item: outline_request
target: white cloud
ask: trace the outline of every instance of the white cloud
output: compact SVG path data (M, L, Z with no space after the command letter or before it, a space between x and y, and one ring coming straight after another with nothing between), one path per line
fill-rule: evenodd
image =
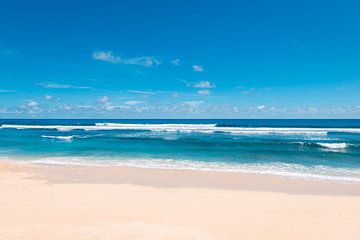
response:
M286 117L296 118L317 117L322 117L335 118L340 117L359 118L360 114L360 105L350 106L352 105L338 106L314 106L292 107L258 105L243 107L237 104L219 104L211 102L205 102L197 100L180 101L158 102L153 104L145 102L141 105L138 100L143 99L131 99L125 104L125 99L122 105L110 105L111 97L110 101L103 104L92 104L92 102L84 103L84 105L80 105L75 102L73 104L45 105L32 100L21 106L5 107L0 107L0 112L4 117L13 118L24 116L31 116L35 115L41 117L90 117L94 118L104 116L116 118L122 117L133 118L147 118L160 117L164 118L171 117L177 118L182 117L194 118L198 117L205 118L220 118L226 116L235 118L254 117L265 117L269 118Z
M109 102L109 98L106 96L104 96L102 97L98 100L100 103L105 103Z
M314 113L318 112L318 108L314 107L308 107L308 109L307 109L309 113Z
M111 111L115 109L116 107L111 105L107 103L106 102L104 106L107 111Z
M202 89L204 90L199 90L197 93L201 95L209 95L210 93L210 91L206 89Z
M91 87L81 86L77 86L64 84L50 83L35 83L38 85L45 88L60 89L92 89Z
M65 89L73 87L70 85L61 84L53 83L40 83L37 85L39 85L45 88L50 88L61 89Z
M139 65L147 67L150 67L159 65L161 62L155 58L153 57L137 57L135 58L124 59L120 62L124 64Z
M130 105L135 105L140 104L145 102L143 101L129 100L131 101L126 101L125 104Z
M113 111L116 107L117 106L113 106L110 102L110 100L108 96L103 96L98 99L98 101L101 105L101 107L99 108L105 109L107 111ZM89 108L92 108L92 106L89 106Z
M204 101L186 101L188 102L184 102L184 104L190 107L195 108L200 106L203 102Z
M50 95L45 95L44 99L45 97L45 100L52 100L53 97Z
M193 71L198 72L203 72L204 70L202 66L198 65L194 65L192 66L193 70Z
M194 84L193 85L194 88L215 88L215 84L210 83L212 82L206 81L200 81Z
M260 105L258 106L257 107L258 112L259 111L263 111L266 107L265 105Z
M157 59L155 57L147 56L138 57L125 59L120 57L116 55L111 51L97 51L92 54L92 58L95 60L103 61L108 62L115 64L121 64L138 65L146 67L150 67L159 65L161 62Z
M121 60L119 56L114 55L114 53L110 51L95 51L97 52L93 52L92 57L94 60L98 60L103 61L114 63L114 64L120 62L120 60Z
M61 107L65 110L72 110L73 108L74 107L67 105L65 105Z
M180 64L180 59L178 58L171 60L171 64L175 66L179 66Z
M35 101L31 101L27 104L27 108L28 107L34 110L39 109L39 104Z
M150 95L154 95L157 93L147 91L135 90L127 90L127 92L139 94Z

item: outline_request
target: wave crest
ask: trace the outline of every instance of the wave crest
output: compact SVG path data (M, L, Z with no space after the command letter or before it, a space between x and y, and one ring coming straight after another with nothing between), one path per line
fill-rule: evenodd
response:
M56 139L65 141L69 142L73 140L72 139L75 137L73 136L54 136L42 135L43 138Z
M319 145L326 148L333 149L344 149L348 147L350 145L346 143L316 143Z
M216 132L230 133L236 135L267 135L271 134L292 135L307 135L324 136L331 132L340 133L360 133L360 128L298 128L276 127L226 127L218 126L215 124L133 124L111 123L97 123L91 126L55 125L17 125L3 124L0 128L27 129L55 129L59 131L84 130L86 131L111 130L138 130L155 131L178 132L191 132L206 133L210 134Z

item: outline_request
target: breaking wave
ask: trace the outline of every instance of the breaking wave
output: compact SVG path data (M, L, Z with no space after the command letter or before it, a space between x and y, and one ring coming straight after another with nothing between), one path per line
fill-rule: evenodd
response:
M19 125L3 124L0 128L27 129L55 129L59 131L84 130L87 131L124 130L158 131L175 132L193 132L206 133L210 134L216 132L229 133L235 135L267 135L271 134L292 135L304 135L323 136L329 133L355 133L360 134L360 128L305 128L297 127L299 128L275 127L228 127L218 126L215 124L132 124L110 123L97 123L94 125L87 126L71 125Z
M350 145L346 143L316 143L319 145L326 148L335 149L344 149L348 147Z
M71 140L75 137L73 136L54 136L42 135L43 138L56 139L66 141L73 141Z

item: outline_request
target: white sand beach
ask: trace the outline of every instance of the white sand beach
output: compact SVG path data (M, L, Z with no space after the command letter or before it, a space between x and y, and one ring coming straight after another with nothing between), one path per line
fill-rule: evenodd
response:
M0 239L29 239L33 240L52 239L162 239L171 240L180 239L303 239L360 239L360 184L346 184L254 175L168 170L159 170L128 168L25 165L1 161L0 167Z

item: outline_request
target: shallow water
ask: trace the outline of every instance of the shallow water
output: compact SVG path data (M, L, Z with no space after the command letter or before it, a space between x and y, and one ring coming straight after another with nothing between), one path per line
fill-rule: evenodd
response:
M107 120L96 119L92 120L0 120L0 157L45 164L73 164L133 166L150 168L183 169L191 169L213 171L246 172L251 173L281 175L291 177L314 178L342 181L360 181L360 120Z

